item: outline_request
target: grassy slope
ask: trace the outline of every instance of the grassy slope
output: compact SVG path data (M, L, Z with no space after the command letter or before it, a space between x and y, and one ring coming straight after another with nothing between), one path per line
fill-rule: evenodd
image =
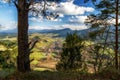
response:
M33 33L35 34L30 34L29 39L30 37L30 40L37 36L39 38L40 38L39 42L38 42L33 50L33 53L31 53L30 58L30 59L34 59L31 63L31 68L34 70L42 70L40 71L46 70L50 70L54 68L55 70L55 65L57 62L56 61L46 62L43 61L43 62L39 60L47 58L49 56L45 54L47 53L41 51L40 48L47 47L51 46L55 41L60 40L62 43L63 41L63 39L56 37L58 38L53 38L53 36L57 35L55 34L43 34ZM13 42L17 42L17 41L16 37L12 36L14 37L10 36L12 37L6 36L7 37L3 36L5 37L0 39L1 40L8 40ZM5 46L0 45L0 50L3 51L7 49ZM16 57L17 56L16 52L15 55L11 55L12 57ZM53 52L51 55L50 53L50 56L55 55ZM52 63L52 65L48 65L48 63Z

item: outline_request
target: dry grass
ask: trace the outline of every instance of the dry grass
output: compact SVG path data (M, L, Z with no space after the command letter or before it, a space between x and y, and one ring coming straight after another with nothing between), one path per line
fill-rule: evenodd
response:
M57 62L57 61L52 60L54 61L51 60L49 61L45 61L41 62L41 60L38 65L40 67L44 67L52 69L55 69Z

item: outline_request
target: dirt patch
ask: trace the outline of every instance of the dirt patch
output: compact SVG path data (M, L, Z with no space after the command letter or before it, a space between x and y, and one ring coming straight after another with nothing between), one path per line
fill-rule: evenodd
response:
M55 70L56 69L56 65L58 61L52 60L45 60L43 61L39 61L39 63L35 66L38 68L45 68Z

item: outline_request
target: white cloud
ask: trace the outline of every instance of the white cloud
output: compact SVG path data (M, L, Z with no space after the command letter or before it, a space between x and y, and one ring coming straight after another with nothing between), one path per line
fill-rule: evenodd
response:
M52 26L44 26L46 25L42 26L37 25L39 26L29 26L29 29L41 30L46 29L57 29L55 30L60 29L69 28L73 30L78 30L87 29L87 26L83 24L78 25L70 24L65 24L61 25L58 25L50 27ZM2 31L6 30L10 30L18 28L17 27L17 23L15 22L10 22L10 23L5 25L2 27L1 28Z
M81 18L80 20L81 16L77 16L78 15L84 14L86 12L93 12L94 10L94 8L90 7L79 6L74 4L74 2L73 4L74 0L68 0L65 2L60 2L59 4L57 3L51 2L53 3L47 3L52 6L46 6L48 14L50 12L52 12L59 15L60 18L63 18L65 14L66 15L72 15L76 16L76 17L77 19L78 20L71 19L71 22L81 22L82 21L83 23L84 19L82 20ZM40 11L44 8L40 6L45 4L43 2L40 4L38 3L33 5L33 7L34 7L38 10ZM39 21L40 19L36 18L31 18L30 20L38 22L41 22ZM56 19L52 19L51 17L51 21L62 21L62 20L58 18ZM41 14L41 18L40 16L41 19L42 20L43 20L43 16ZM82 17L83 19L84 17L85 16Z
M69 18L69 21L73 23L80 23L84 24L85 19L87 19L87 16L73 16Z
M59 13L59 17L62 17L60 18L64 17L64 15Z
M42 17L36 18L37 17L33 17L28 19L31 21L36 22L42 22L43 17L42 19Z
M112 19L107 22L110 22L108 23L115 24L116 20L114 19ZM120 19L118 21L120 24Z
M53 29L53 27L43 26L29 26L29 29L41 30L46 29Z
M87 29L88 27L87 26L83 24L79 25L73 25L69 24L65 24L60 27L65 28L69 28L73 30L78 30Z
M71 16L68 21L69 22L61 26L64 28L69 28L74 30L78 30L87 29L88 28L84 23L85 19L87 19L87 16L81 16L75 15L77 16Z
M59 4L54 4L54 6L49 7L49 10L54 12L66 15L75 15L84 14L86 12L93 12L94 10L94 8L90 7L88 7L78 6L73 3L74 0L73 0L66 2L62 2Z
M37 22L43 22L43 20L46 21L56 21L54 22L58 21L62 21L62 19L58 18L54 19L54 17L52 18L49 19L51 20L45 19L42 17L44 16L41 16L37 17L33 17L29 18L30 21ZM62 14L61 17L64 17Z
M50 21L59 22L63 20L59 18L53 19L55 18L50 18L52 19L47 21Z
M0 0L0 2L5 3L9 2L9 0Z
M10 21L12 22L8 22L7 24L0 24L2 25L1 30L10 30L18 28L17 27L17 23L14 21Z
M45 29L56 29L69 28L74 30L78 29L76 30L81 29L85 29L88 27L84 24L84 20L88 17L84 16L79 16L77 15L81 15L85 13L86 12L93 12L94 10L94 8L90 7L79 6L74 4L73 1L75 0L68 0L68 2L62 2L58 4L52 3L50 3L54 6L49 7L49 10L58 14L60 18L50 20L53 21L62 21L62 18L66 15L72 15L71 18L70 17L68 22L70 23L65 23L64 25L63 23L60 25L56 25L58 26L53 25L52 27L46 26L40 26L42 25L38 26L30 26L29 29L34 29L38 30ZM8 30L16 28L17 24L16 22L10 22L6 24L5 24L3 28L2 26L2 30ZM36 17L29 18L30 21L37 22L43 22L44 20L43 21L43 16L41 15L40 14L39 18L34 18ZM39 8L37 9L43 9L40 7L42 6L37 4L35 6ZM8 12L11 13L11 11ZM75 24L76 23L78 24Z

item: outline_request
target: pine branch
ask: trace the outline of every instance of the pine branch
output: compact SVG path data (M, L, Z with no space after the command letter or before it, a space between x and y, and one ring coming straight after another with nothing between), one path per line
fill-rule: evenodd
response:
M13 2L17 9L19 9L18 5L16 1L17 0L13 1Z
M29 6L33 4L34 0L30 0L29 4L27 5Z

